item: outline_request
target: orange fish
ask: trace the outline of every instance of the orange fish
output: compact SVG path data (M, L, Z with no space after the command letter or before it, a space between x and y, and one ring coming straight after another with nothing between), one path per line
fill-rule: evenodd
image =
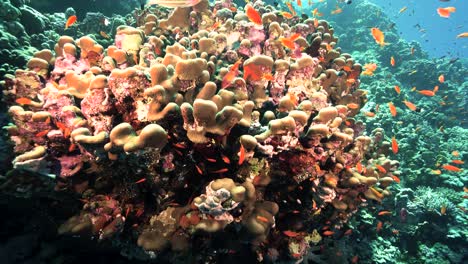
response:
M464 164L464 161L460 160L452 160L451 162L455 164L459 164L460 165Z
M439 86L437 85L436 85L433 90L434 95L439 89Z
M451 13L453 13L457 10L456 9L455 7L448 7L444 8L437 8L437 13L438 13L440 17L447 18L449 18Z
M391 66L394 67L395 65L395 60L393 56L391 56L390 61Z
M371 28L371 33L373 37L377 44L378 44L382 47L388 44L384 42L385 37L383 32L379 29L374 27L375 28Z
M438 77L438 81L441 83L444 83L445 79L444 75L442 74Z
M239 158L238 165L242 165L243 161L244 163L245 157L245 149L242 144L241 144L239 152Z
M228 87L232 82L238 74L239 72L238 70L240 65L242 61L240 58L230 69L228 73L224 76L222 82L221 89L224 89Z
M397 115L397 110L393 103L391 102L388 103L388 104L391 115L394 117Z
M223 155L222 154L222 159L226 164L230 164L230 159L227 157Z
M393 213L389 211L380 211L378 214L378 216L389 215L391 215Z
M365 115L368 117L375 117L376 113L374 112L365 112Z
M297 5L300 7L302 7L302 3L301 0L297 0Z
M380 220L377 224L376 228L376 232L380 232L381 228L382 230L383 224Z
M338 5L337 5L335 10L331 11L331 13L332 15L341 13L344 11L340 8L339 7Z
M42 137L48 134L49 130L45 130L40 132L39 132L34 136L38 137Z
M377 164L375 165L378 170L382 173L386 173L387 172L385 168L382 166Z
M274 78L272 74L271 73L267 73L263 75L262 78L263 80L272 81L274 80Z
M288 49L293 50L295 49L295 42L289 38L280 37L279 40L283 46L287 47Z
M76 144L72 144L74 143L70 144L69 148L68 149L69 152L73 152L76 148Z
M420 95L421 94L425 96L429 96L431 97L435 95L435 92L430 90L419 90L417 91Z
M462 171L463 170L455 166L447 164L448 165L443 165L442 168L444 168L444 169L449 171L458 172Z
M397 85L395 85L394 88L398 95L399 94L401 93L401 90L399 86Z
M214 30L220 27L221 23L222 22L217 21L209 28L212 30Z
M452 153L451 154L456 157L458 157L460 155L458 151L452 151Z
M431 170L431 174L439 175L442 174L441 170L437 169L438 170Z
M393 180L397 183L400 183L402 181L396 176L393 175L391 176Z
M250 21L258 25L262 25L262 19L260 13L256 10L249 4L247 5L246 6L246 14Z
M344 235L351 235L353 231L352 229L348 229L348 230L344 232Z
M26 105L32 104L30 103L32 102L31 99L27 98L23 98L25 97L17 99L14 101L19 104Z
M285 12L282 12L283 17L285 17L287 19L291 19L295 16L294 15L288 12L284 11Z
M327 236L331 236L335 233L332 231L328 230L322 233L324 234L322 235Z
M418 107L414 104L406 100L403 101L403 102L411 111L415 111L417 108Z
M399 149L399 147L396 139L393 135L392 140L392 150L394 154L397 154Z
M314 26L316 29L319 25L319 22L317 18L314 18L313 23L314 21Z
M260 66L252 63L253 64L244 65L244 73L243 77L245 81L249 80L256 81L262 80L263 74L262 70Z
M350 109L354 109L352 110L357 109L361 106L359 104L353 103L349 103L348 105L347 103L347 107Z
M296 15L296 12L293 7L291 3L289 2L285 4L288 6L288 7L290 11L293 15Z
M362 74L365 75L372 76L374 71L377 69L377 64L375 63L368 63L370 64L366 64L363 66L365 69L364 73L363 71Z
M284 234L289 237L296 237L300 235L300 233L288 230L284 231L283 230L283 234Z
M266 217L260 216L255 217L258 219L256 220L258 220L265 223L269 223L268 219Z
M360 161L356 164L356 168L359 173L362 173L363 169L363 167Z
M65 25L65 29L67 29L77 21L77 16L75 15L70 16L67 20Z
M110 37L106 32L102 31L100 31L100 35L104 38L106 39L110 39Z
M446 211L447 209L445 205L444 204L441 208L440 213L441 211L441 215L446 215Z

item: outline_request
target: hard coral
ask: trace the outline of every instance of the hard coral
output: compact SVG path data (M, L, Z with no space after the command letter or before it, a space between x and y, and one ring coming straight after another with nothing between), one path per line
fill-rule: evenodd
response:
M131 232L124 232L133 225L139 235L137 243L147 251L162 251L169 247L175 251L196 248L199 254L208 254L202 247L218 234L241 237L251 245L260 261L275 245L288 244L290 249L271 253L300 260L310 250L309 243L319 244L322 237L337 232L360 207L372 200L379 202L391 193L388 189L398 171L398 163L388 159L389 147L378 129L371 137L361 135L364 126L352 119L367 100L365 92L359 89L360 65L336 47L338 40L329 24L322 19L316 28L314 22L297 17L293 20L283 20L273 8L256 1L254 5L262 15L263 25L256 25L230 1L215 4L228 10L218 10L219 21L215 22L207 0L193 7L177 8L169 15L166 9L146 8L138 27L119 26L113 46L102 47L88 37L79 38L61 37L55 47L55 54L44 50L29 62L29 71L20 70L6 80L6 98L14 124L8 129L15 146L15 168L38 171L57 178L57 190L68 190L80 193L86 198L83 210L61 226L60 234L86 234L104 239L122 233L121 239L132 241ZM301 36L294 41L295 50L280 43L297 33ZM243 247L232 239L229 243ZM298 240L290 239L297 233Z

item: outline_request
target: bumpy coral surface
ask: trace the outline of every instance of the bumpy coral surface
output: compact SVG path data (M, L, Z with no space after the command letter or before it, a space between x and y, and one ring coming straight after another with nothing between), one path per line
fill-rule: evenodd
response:
M271 6L256 2L252 7L262 15L262 24L254 24L240 8L229 2L217 2L213 7L203 0L194 7L174 9L148 8L136 26L119 26L112 46L103 47L89 37L74 38L62 36L53 50L43 50L28 62L28 70L18 70L15 76L7 75L5 95L14 124L8 128L16 156L14 167L18 170L29 170L56 179L56 190L80 193L85 204L81 212L64 223L58 231L62 234L77 235L105 240L113 237L142 247L149 257L168 249L172 252L192 250L200 253L221 234L225 239L211 248L225 254L237 254L250 250L257 260L302 259L316 245L346 234L348 219L364 205L391 195L389 188L398 174L398 162L390 160L390 144L383 140L382 131L377 128L371 136L363 135L363 124L352 119L366 102L366 91L359 89L362 66L340 49L332 27L324 20L297 17L287 19Z

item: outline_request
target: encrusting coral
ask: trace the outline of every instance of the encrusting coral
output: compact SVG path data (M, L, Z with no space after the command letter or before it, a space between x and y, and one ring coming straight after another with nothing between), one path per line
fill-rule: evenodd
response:
M381 201L388 194L398 163L388 159L389 146L378 140L378 135L364 136L353 118L366 101L365 91L359 89L359 76L362 67L335 46L338 42L330 25L322 19L317 23L297 17L288 21L272 7L259 1L251 5L262 15L263 25L253 24L242 10L229 2L215 4L217 16L206 0L193 7L172 10L152 8L140 27L119 26L114 45L104 48L87 36L77 40L61 36L53 52L43 51L28 63L28 71L18 70L15 76L7 75L5 96L15 125L8 128L17 156L13 164L19 169L34 171L57 178L57 190L71 190L87 196L82 212L62 225L59 233L94 236L104 240L124 231L128 222L135 224L139 235L137 244L148 251L160 251L170 246L175 252L192 247L191 238L209 240L212 233L237 234L250 244L260 260L278 244L290 244L277 254L299 260L307 254L310 242L317 244L324 237L340 233L350 216L369 200ZM288 45L280 40L300 35ZM332 230L322 231L325 224Z

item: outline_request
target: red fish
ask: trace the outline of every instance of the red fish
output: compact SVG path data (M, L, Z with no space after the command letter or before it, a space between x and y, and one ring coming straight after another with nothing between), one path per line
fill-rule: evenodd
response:
M40 132L39 132L34 136L38 137L42 137L48 134L49 130L45 130Z
M249 4L247 5L246 6L246 14L250 21L258 25L262 25L262 19L260 13L256 10Z
M203 172L199 166L197 165L195 165L197 172L202 175L203 173Z
M146 181L146 178L141 178L141 179L135 182L135 184L137 184L142 183Z
M353 103L349 103L348 105L347 103L347 107L350 109L354 109L352 110L357 109L361 106L359 104Z
M322 235L327 236L331 236L335 233L332 231L328 230L322 233L324 234Z
M397 115L397 110L393 103L391 102L388 103L388 104L391 115L394 117Z
M400 183L402 181L396 176L393 175L391 176L393 180L397 183Z
M243 78L247 81L248 80L257 81L262 80L263 74L262 70L260 66L252 63L253 64L244 65L244 74Z
M377 224L376 228L376 232L380 232L381 228L382 230L383 224L380 220Z
M240 65L242 61L240 58L231 68L228 73L224 76L222 82L222 87L220 88L224 89L228 87L232 82L238 74L239 72L238 70Z
M67 20L65 25L65 29L67 29L77 21L77 16L75 15L70 16Z
M444 83L445 79L444 75L442 74L438 77L438 81L441 83Z
M423 95L432 97L433 96L435 95L435 92L430 90L418 90L417 92Z
M447 7L443 8L437 8L437 12L441 18L442 17L445 18L449 18L451 13L453 13L457 10L456 9L455 7Z
M417 107L416 105L408 101L404 100L403 103L412 111L416 111Z
M389 211L380 211L378 214L378 216L389 215L391 215L393 213Z
M284 11L285 12L282 12L283 17L285 17L287 19L291 19L295 16L294 15L288 12Z
M386 173L387 172L385 168L382 166L377 164L375 165L378 170L382 173Z
M14 101L19 104L26 105L32 104L30 103L32 102L31 99L27 98L23 98L25 97L17 99Z
M242 165L245 159L245 149L241 143L239 154L239 158L238 165Z
M391 56L390 63L393 68L395 65L395 60L393 56Z
M401 93L401 90L399 86L397 85L395 85L394 88L398 95L399 94Z
M283 234L284 234L289 237L296 237L300 235L300 233L288 230L284 231L283 230Z
M228 169L227 168L223 168L215 171L210 172L212 173L223 173L228 171Z
M392 150L394 154L397 154L399 149L399 147L397 141L395 137L392 137Z
M266 217L260 216L255 217L258 219L256 220L258 220L265 223L269 223L268 219Z
M448 165L443 165L442 168L444 168L444 169L449 171L458 172L462 171L462 169L452 165L446 164Z
M452 160L451 162L455 164L460 164L460 165L464 164L464 161L460 160Z

